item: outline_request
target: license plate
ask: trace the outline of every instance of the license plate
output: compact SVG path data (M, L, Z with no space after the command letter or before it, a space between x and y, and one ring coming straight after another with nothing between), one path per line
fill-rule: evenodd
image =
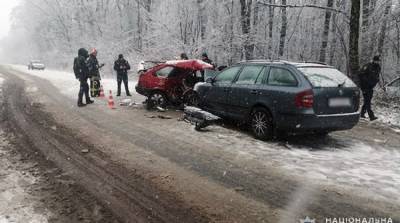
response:
M332 107L347 107L351 106L351 100L348 98L333 98L329 99L329 106Z

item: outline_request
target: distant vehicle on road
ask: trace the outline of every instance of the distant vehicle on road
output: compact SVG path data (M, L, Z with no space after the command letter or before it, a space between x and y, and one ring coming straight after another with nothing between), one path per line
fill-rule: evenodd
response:
M28 65L28 70L45 70L45 66L44 63L43 63L39 60L31 60Z
M203 109L221 117L227 117L231 119L249 124L256 138L263 139L270 139L277 133L312 133L325 135L332 131L352 129L358 122L360 117L359 111L360 92L356 85L345 75L333 67L316 63L296 63L284 61L247 61L235 65L224 70L212 78L207 79L205 83L198 83L193 90L198 93L199 106Z
M390 83L385 86L385 89L387 93L390 97L400 97L400 77L398 77L390 82Z

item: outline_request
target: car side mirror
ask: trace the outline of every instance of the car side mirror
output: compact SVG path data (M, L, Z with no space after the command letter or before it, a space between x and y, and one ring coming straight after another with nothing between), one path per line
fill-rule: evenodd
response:
M215 83L215 79L213 78L208 78L206 81L206 83L212 84Z

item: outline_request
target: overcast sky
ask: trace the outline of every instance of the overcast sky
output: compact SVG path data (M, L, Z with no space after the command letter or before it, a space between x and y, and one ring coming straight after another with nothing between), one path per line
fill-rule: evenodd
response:
M10 14L12 10L17 4L20 1L18 0L1 0L0 3L0 39L6 36L7 35L10 28L11 23L10 20Z

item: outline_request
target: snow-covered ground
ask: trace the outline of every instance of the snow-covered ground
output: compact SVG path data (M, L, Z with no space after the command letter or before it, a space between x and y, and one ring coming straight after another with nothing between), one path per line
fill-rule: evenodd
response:
M71 72L51 70L46 70L42 71L36 70L27 70L27 66L17 65L13 65L12 68L19 71L31 74L38 77L49 80L51 83L59 89L61 93L73 99L77 99L77 97L79 90L79 81L75 79L75 75ZM117 85L116 76L115 79L102 79L101 83L103 86L105 94L109 96L109 91L112 90L112 93L115 97L116 93ZM129 83L129 87L131 94L137 94L134 88L138 80L134 80L130 77ZM125 89L122 83L121 89L121 95L125 96Z
M3 84L4 80L4 79L0 73L0 86Z
M372 146L357 140L350 140L334 134L327 139L322 140L316 139L299 138L299 142L264 142L253 138L245 133L216 126L208 127L209 131L201 133L194 131L192 127L182 122L177 122L176 128L171 127L169 131L174 132L178 135L184 135L193 142L216 144L227 152L236 153L238 158L259 161L267 166L273 166L283 170L290 176L306 178L311 182L319 184L340 186L350 190L357 190L357 193L363 193L388 201L399 202L400 192L400 151L396 148L385 147L385 142L375 141L383 146ZM51 81L64 94L72 98L76 98L78 84L72 73L55 71L27 71L25 67L15 66L14 68ZM377 115L384 120L394 119L393 124L399 124L397 117L393 112L377 109ZM102 81L106 90L116 89L116 80L107 79ZM135 93L134 89L135 81L130 81L131 92ZM226 174L230 174L228 169Z
M207 142L211 144L216 144L228 153L237 153L237 159L254 160L264 164L266 168L272 166L282 170L286 174L291 177L298 178L302 178L307 182L324 185L339 186L350 190L355 189L360 193L364 193L370 196L387 201L399 202L398 197L400 197L400 151L396 148L386 148L384 145L375 147L368 145L357 140L349 140L333 134L326 139L319 139L315 137L306 137L298 138L298 142L293 141L289 142L263 142L241 132L217 126L208 127L208 131L205 131L199 134L191 127L183 123L178 123L179 127L172 130L178 135L186 135L191 138L194 143L200 143Z
M382 123L385 123L391 125L395 127L400 128L400 107L395 106L391 107L379 106L375 106L374 109L376 112L377 116Z

